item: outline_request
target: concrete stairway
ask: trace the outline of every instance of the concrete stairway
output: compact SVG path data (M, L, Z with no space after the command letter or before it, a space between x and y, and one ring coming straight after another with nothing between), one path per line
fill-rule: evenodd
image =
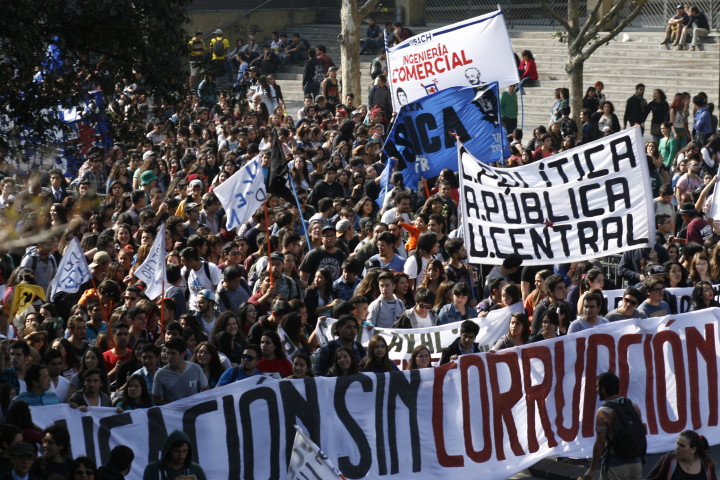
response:
M652 89L659 88L666 93L670 102L675 92L686 91L694 95L700 91L705 91L711 101L718 105L720 92L720 35L712 33L698 51L676 51L665 45L659 45L662 33L631 30L626 30L625 34L598 49L585 64L584 75L584 85L589 86L600 80L605 84L604 94L614 105L621 122L626 99L633 94L635 83L646 83L646 99L651 100ZM538 125L547 125L555 88L569 86L564 68L567 55L567 46L552 38L553 30L528 27L521 30L516 28L509 31L514 51L518 53L525 49L531 50L537 62L541 86L526 89L524 100L524 130L528 132ZM340 25L293 25L286 28L287 32L298 32L313 45L326 44L330 57L339 65L340 50L336 39L340 29ZM302 102L302 91L301 87L302 67L289 67L277 75L288 107L299 107ZM355 72L362 77L362 102L367 100L367 92L371 83L369 72L372 55L361 56L361 72ZM430 25L426 27L412 27L416 33L437 28L442 25ZM291 112L296 113L298 108L292 108ZM620 41L624 35L627 41Z

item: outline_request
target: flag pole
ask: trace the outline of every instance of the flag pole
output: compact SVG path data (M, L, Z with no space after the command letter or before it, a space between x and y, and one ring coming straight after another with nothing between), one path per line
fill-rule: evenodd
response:
M264 212L266 231L266 240L267 246L268 266L270 283L271 287L275 285L275 281L272 274L271 259L271 249L269 217L268 211L267 200L263 201L264 208Z
M290 172L288 172L288 180L290 184L296 203L299 212L301 223L308 247L309 251L311 248L311 244L310 239L305 222L300 201L296 191L296 188Z

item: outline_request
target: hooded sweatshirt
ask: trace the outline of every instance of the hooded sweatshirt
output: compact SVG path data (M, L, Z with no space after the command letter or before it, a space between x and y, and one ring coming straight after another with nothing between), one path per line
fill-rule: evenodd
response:
M200 465L192 461L193 455L193 446L188 436L183 432L175 429L168 437L164 444L162 458L159 460L149 463L146 467L143 476L143 480L174 480L175 476L182 475L188 476L195 475L197 480L206 480L205 473ZM190 448L183 467L182 471L171 471L169 467L165 461L171 450L175 445L182 442L187 443Z

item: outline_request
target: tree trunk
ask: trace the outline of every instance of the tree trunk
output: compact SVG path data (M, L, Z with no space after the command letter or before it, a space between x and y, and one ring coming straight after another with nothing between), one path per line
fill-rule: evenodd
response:
M584 61L580 58L571 58L568 61L566 69L568 76L570 85L569 86L570 96L571 118L575 120L580 127L579 119L585 93L583 84L584 76Z
M341 32L338 38L341 49L341 70L342 92L341 102L344 102L344 96L348 93L354 93L355 97L355 105L360 105L363 101L363 92L361 92L361 84L360 80L361 76L359 54L360 42L359 38L360 28L363 18L358 10L357 4L357 0L342 0L341 7Z

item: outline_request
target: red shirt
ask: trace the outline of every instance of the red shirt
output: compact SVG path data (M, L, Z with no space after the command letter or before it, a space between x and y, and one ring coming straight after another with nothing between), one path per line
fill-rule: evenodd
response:
M529 78L531 80L535 81L538 79L538 75L536 66L536 62L533 60L524 61L526 60L521 60L518 69L523 72L520 77L521 79L525 78Z
M131 358L132 350L128 349L126 354L121 357L117 357L113 350L115 349L110 349L103 353L103 356L108 372L114 368L118 364L116 363L122 362Z
M265 373L277 372L284 378L285 378L293 374L293 370L292 363L286 358L274 358L276 359L270 360L261 359L257 366L258 370Z

